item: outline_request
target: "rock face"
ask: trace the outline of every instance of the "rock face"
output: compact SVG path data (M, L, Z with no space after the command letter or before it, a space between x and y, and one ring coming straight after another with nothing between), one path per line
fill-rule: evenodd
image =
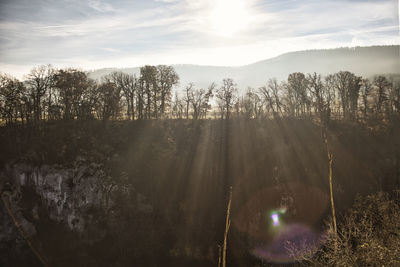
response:
M0 208L0 260L0 266L6 265L27 254L31 253L25 239L36 240L35 244L41 244L36 235L45 228L46 223L55 224L65 231L73 233L82 241L91 244L100 240L107 234L107 227L98 227L100 221L112 221L113 208L117 205L114 199L129 199L137 211L144 213L152 213L152 206L147 203L145 197L137 192L131 187L122 181L116 182L102 170L102 166L98 164L77 164L71 168L63 168L59 166L49 166L33 167L29 165L18 164L0 171L0 191L2 195L2 202ZM20 266L32 265L26 261ZM14 258L10 257L11 252L15 254ZM8 260L3 257L3 252Z
M65 222L69 229L82 232L87 224L86 211L91 208L100 208L106 210L110 204L109 197L115 187L107 180L107 176L101 169L99 165L93 164L79 166L69 169L63 169L56 166L51 166L33 167L25 165L17 165L7 172L11 175L11 182L14 187L13 191L20 192L27 188L31 189L36 193L40 200L41 204L47 207L48 214L50 219L59 222ZM32 217L38 220L37 207L35 204L32 210Z

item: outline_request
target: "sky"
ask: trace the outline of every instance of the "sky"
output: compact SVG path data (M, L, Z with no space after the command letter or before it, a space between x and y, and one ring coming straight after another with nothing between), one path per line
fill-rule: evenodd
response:
M51 64L56 67L79 67L86 70L108 67L133 67L148 64L187 64L233 66L245 65L292 51L344 47L400 44L399 33L399 5L398 0L208 0L21 0L0 0L0 71L20 77L34 66L45 64Z

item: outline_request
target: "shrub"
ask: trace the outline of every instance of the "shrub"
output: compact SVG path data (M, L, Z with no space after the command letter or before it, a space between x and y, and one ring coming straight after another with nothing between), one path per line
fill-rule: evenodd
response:
M316 245L295 247L288 243L288 248L293 258L297 261L305 265L330 266L400 266L400 190L391 195L381 192L362 198L358 196L353 207L344 216L338 226L338 233L336 234L331 223L328 223L326 232L322 239L322 248Z

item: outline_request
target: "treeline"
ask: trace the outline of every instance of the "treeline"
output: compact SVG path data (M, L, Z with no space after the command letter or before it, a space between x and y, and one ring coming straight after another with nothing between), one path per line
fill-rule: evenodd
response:
M7 124L22 123L32 123L44 120L85 120L96 119L105 121L122 119L137 120L171 118L199 119L210 117L228 119L233 116L246 118L307 117L317 118L322 122L328 122L331 118L349 120L365 120L370 119L387 120L400 115L400 81L398 76L377 76L370 80L356 75L348 71L341 71L324 77L318 74L291 73L285 81L279 82L275 79L270 79L266 85L256 89L248 87L244 94L240 94L237 86L232 79L224 79L220 85L212 82L208 88L198 88L192 83L186 85L182 92L176 91L173 97L173 88L179 84L179 77L173 67L164 65L141 67L139 76L118 71L102 77L99 81L91 79L88 73L78 69L56 69L49 65L44 65L32 69L22 82L7 74L0 74L0 119Z
M72 68L64 69L55 69L49 64L32 69L23 82L8 75L0 75L0 99L1 119L8 124L19 122L24 123L37 122L43 120L80 120L97 119L105 121L112 119L156 119L164 116L171 100L172 89L180 79L172 67L163 65L155 66L145 66L140 69L140 77L119 72L115 72L109 75L102 77L100 81L96 81L90 78L87 72Z

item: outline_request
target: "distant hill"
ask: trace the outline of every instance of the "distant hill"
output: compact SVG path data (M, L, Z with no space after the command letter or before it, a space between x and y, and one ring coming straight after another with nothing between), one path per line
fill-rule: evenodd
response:
M379 74L389 74L400 73L400 45L392 46L379 46L314 50L301 51L286 53L279 56L247 65L238 67L209 66L191 65L173 65L180 77L180 87L183 87L190 82L194 82L197 87L206 87L212 82L220 83L223 78L233 78L241 90L249 86L257 88L261 86L267 82L269 78L276 78L279 80L283 80L287 78L288 74L295 72L330 74L342 70L348 70L364 77L370 77ZM91 77L97 79L114 71L119 70L129 73L139 73L139 67L131 68L116 69L110 68L96 70L90 73Z

